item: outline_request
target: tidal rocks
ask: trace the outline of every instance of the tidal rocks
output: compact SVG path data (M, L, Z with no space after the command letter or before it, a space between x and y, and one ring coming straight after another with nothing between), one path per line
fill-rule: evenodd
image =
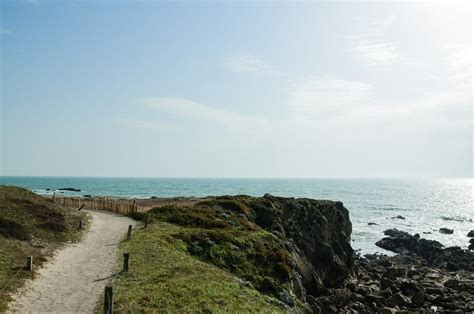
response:
M453 234L454 232L454 230L453 229L445 228L440 228L439 231L440 233L445 234Z
M81 189L75 188L67 187L65 188L60 188L57 190L62 191L66 191L77 192L81 192Z
M406 218L405 217L401 215L398 215L390 218L395 219L405 220Z
M420 236L418 234L412 235L406 232L395 229L388 229L383 233L390 236L380 240L375 243L378 246L387 250L395 252L401 254L414 253L425 258L434 258L442 251L443 245L436 241L432 240L420 239Z
M470 230L468 234L467 233L467 237L469 237L474 238L474 230Z
M419 234L411 235L406 232L395 229L387 229L384 233L389 236L376 242L376 245L385 249L404 255L415 255L424 259L427 264L455 270L459 269L474 270L474 252L465 251L458 247L454 247L444 248L442 244L437 241L420 238Z

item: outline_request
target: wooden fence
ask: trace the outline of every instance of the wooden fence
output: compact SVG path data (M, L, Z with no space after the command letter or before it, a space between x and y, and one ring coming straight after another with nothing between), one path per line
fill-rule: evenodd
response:
M82 197L60 196L56 195L53 199L54 203L67 207L78 208L84 204L84 207L89 209L110 211L124 215L130 215L134 213L138 212L138 208L136 200L130 199L122 199L102 197L94 197L92 198Z

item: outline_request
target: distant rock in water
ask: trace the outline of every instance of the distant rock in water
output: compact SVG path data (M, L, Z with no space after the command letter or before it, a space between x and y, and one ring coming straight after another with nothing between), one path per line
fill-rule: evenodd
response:
M445 228L440 228L439 231L440 233L445 234L453 234L454 230L453 229Z
M81 189L74 188L68 187L66 188L60 188L57 190L62 191L66 191L77 192L81 192Z
M406 218L405 217L401 215L398 215L390 218L395 219L405 220Z
M368 223L369 227L371 225L377 225L377 223L371 222Z

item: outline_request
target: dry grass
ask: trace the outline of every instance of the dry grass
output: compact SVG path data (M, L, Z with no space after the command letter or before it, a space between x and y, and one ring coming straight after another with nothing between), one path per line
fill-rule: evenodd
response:
M85 214L63 208L41 197L21 188L0 185L0 289L2 289L25 263L27 256L33 256L34 264L36 268L50 256L53 250L65 242L77 240L80 236L78 229L79 220L86 220ZM31 278L35 273L22 271L8 286L4 291L0 291L0 312L4 312L10 299L10 294L20 287L26 278Z

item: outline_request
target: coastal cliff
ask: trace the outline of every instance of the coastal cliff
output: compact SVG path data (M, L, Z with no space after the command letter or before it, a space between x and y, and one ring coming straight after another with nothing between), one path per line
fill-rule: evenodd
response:
M391 230L386 233L392 237L379 241L378 245L401 254L393 257L382 255L357 256L351 247L350 240L352 229L348 211L341 202L319 200L276 197L267 194L262 197L236 196L208 197L194 204L183 206L177 205L156 207L145 213L136 213L135 217L147 222L148 228L140 231L140 237L146 237L147 243L165 243L176 250L183 250L189 258L203 262L233 275L243 289L254 289L267 298L265 307L276 307L283 311L323 313L336 313L342 311L393 313L400 311L431 311L434 305L439 312L453 310L470 311L474 310L474 279L471 265L474 265L474 253L457 248L445 248L439 243ZM148 256L148 260L141 260L139 264L150 268L156 262L156 271L171 271L177 266L165 258ZM212 311L233 311L241 309L238 305L230 308L226 304L236 297L225 292L225 298L220 294L216 297L220 303L208 307ZM122 310L150 310L146 306L135 308L129 306L131 300L148 297L144 295L133 295L128 299L119 297L117 301ZM131 283L122 278L117 281L132 292L136 285L147 284L150 280L150 273ZM205 292L204 288L196 290L186 303L195 302L209 302L210 297L195 297ZM132 242L128 249L139 255L145 245ZM176 291L169 279L160 289L169 289L168 293ZM156 290L154 303L162 304L156 293L161 294L163 290ZM192 270L189 275L179 272L180 276L195 276ZM439 256L433 263L433 252ZM185 304L173 309L183 310ZM213 276L205 276L212 281Z
M191 255L234 274L262 293L276 297L287 307L299 306L309 311L318 296L323 295L333 288L342 288L351 274L355 256L350 244L350 236L352 229L348 211L341 202L288 198L266 195L262 197L238 196L228 196L208 198L191 206L165 206L153 209L147 214L137 215L144 219L153 219L185 227L172 237L185 243L187 250Z

